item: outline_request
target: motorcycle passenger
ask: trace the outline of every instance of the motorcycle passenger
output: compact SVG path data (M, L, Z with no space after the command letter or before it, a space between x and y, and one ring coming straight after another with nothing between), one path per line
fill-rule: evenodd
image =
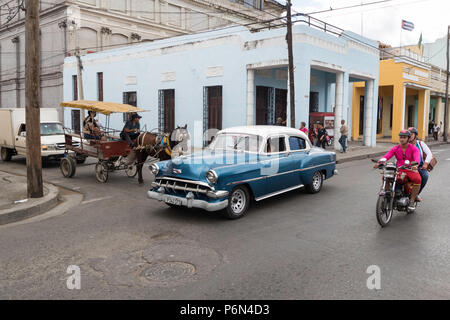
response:
M427 182L429 177L428 166L431 161L433 156L431 151L425 142L418 139L418 131L415 127L411 127L407 129L411 132L410 144L415 145L419 150L421 160L419 166L419 173L422 179L421 186L419 193L420 194L423 190ZM419 203L422 201L419 195L416 199Z
M420 190L421 182L421 177L418 171L418 165L420 162L420 153L417 147L409 143L411 132L407 130L401 130L399 134L400 144L394 147L382 158L378 162L374 167L377 168L380 164L385 162L395 156L397 161L397 168L398 168L404 165L406 160L409 160L412 165L412 169L399 169L401 179L405 184L406 191L410 193L410 203L408 207L410 211L415 211L415 200Z

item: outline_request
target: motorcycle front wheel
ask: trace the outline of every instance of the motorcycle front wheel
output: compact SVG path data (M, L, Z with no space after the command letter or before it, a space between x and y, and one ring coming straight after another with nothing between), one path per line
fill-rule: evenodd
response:
M384 196L379 196L376 207L376 214L377 220L381 227L385 227L390 223L392 216L393 210L390 205L390 199L388 199Z

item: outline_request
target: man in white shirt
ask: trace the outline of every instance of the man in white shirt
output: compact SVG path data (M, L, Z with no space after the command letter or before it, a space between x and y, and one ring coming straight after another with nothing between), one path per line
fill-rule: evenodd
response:
M415 145L419 150L421 159L419 166L419 172L422 178L421 187L419 193L420 194L427 182L429 177L428 166L433 158L432 152L426 144L426 143L418 139L418 131L415 127L411 127L407 129L411 132L410 144ZM420 196L415 199L419 202L421 202Z

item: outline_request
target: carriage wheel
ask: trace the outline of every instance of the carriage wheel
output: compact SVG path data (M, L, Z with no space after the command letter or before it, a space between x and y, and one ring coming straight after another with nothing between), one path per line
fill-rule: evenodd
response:
M61 159L60 164L60 169L64 177L69 178L73 177L76 171L76 162L73 158L69 156L70 157L65 157Z
M102 162L98 162L95 167L96 175L96 180L100 182L105 184L108 179L108 168L106 163Z
M137 166L134 162L133 164L129 165L126 166L125 171L126 175L130 178L134 178L136 176L137 172Z

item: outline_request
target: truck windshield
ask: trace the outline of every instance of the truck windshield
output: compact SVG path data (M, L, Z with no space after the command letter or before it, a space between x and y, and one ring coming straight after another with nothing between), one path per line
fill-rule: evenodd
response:
M41 136L58 135L63 135L64 133L63 126L59 123L41 123L40 127L41 135Z
M214 150L222 149L226 149L242 151L249 152L258 152L263 140L261 136L249 134L234 134L228 133L226 134L219 134L212 142L209 147Z

